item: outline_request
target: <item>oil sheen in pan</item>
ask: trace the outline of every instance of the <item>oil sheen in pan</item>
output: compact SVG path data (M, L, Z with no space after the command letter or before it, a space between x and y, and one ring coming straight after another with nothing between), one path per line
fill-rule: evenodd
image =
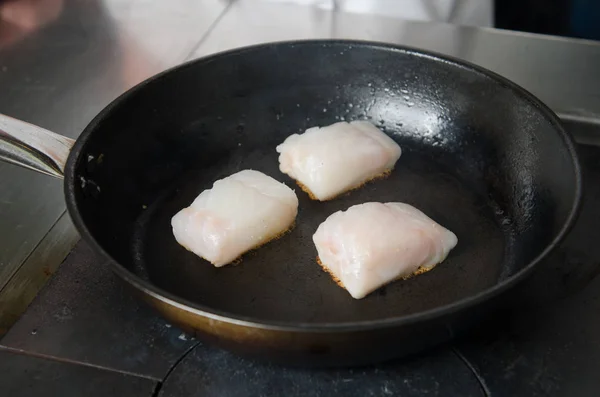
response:
M254 318L265 321L312 322L338 322L372 320L422 311L466 297L496 283L505 271L503 261L509 250L510 230L502 225L496 205L448 172L448 167L437 161L437 157L410 142L399 140L404 152L390 176L369 183L360 189L323 203L312 200L278 169L277 154L270 143L250 151L242 147L209 168L191 170L174 183L173 188L151 203L138 219L134 248L136 271L159 287L200 305L237 317ZM318 266L312 236L318 225L331 213L365 201L400 201L414 205L457 234L460 243L446 260L430 272L408 280L393 283L358 301L351 298ZM185 206L204 189L209 188L215 180L247 168L261 171L295 188L300 202L295 228L284 236L244 255L240 263L218 269L179 246L172 235L170 221L172 215Z

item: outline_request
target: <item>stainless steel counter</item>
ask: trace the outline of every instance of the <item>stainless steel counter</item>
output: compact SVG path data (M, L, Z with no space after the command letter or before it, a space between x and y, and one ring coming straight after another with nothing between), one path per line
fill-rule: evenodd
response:
M262 3L250 0L236 1L191 57L193 58L235 47L269 41L314 38L349 38L389 42L431 50L473 62L490 69L513 80L541 98L557 112L563 115L586 117L593 119L600 117L600 72L600 42L567 39L486 28L464 27L440 23L416 22L380 17L370 17L354 14L335 13L318 8L292 6L285 4Z
M581 140L598 142L600 111L600 43L436 23L410 22L391 18L340 13L317 8L252 0L194 0L152 1L113 0L97 1L46 1L38 27L31 28L31 24L1 23L0 28L0 111L74 138L99 110L125 90L149 76L186 60L234 47L268 41L308 38L351 38L390 42L429 49L472 61L512 79L537 95L566 119L585 120L591 127L579 128ZM26 306L76 242L77 236L66 215L60 181L0 163L0 335Z
M41 126L70 137L76 137L95 114L122 92L146 78L187 59L228 5L227 1L213 0L143 1L115 0L95 1L52 0L35 2L20 2L24 8L1 13L11 17L11 22L1 21L0 30L0 112ZM0 304L0 336L10 321L29 303L27 297L33 296L76 242L77 236L72 227L61 227L57 222L69 223L65 210L61 181L0 162ZM50 252L63 254L47 258L34 254L44 238L55 247ZM15 15L22 15L21 22L15 22ZM28 267L21 266L30 257ZM12 4L3 2L1 7Z

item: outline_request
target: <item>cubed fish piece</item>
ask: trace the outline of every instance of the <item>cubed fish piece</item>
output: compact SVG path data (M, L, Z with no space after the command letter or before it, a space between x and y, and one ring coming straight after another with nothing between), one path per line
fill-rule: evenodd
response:
M338 211L329 216L318 228L313 238L318 254L318 262L333 278L342 287L346 289L353 298L361 299L377 289L396 280L423 273L430 270L443 261L458 242L457 235L437 223L415 207L404 203L394 202L386 203L370 202L353 206L344 211Z
M174 236L177 242L188 250L210 262L217 268L230 263L249 250L260 246L281 235L293 226L298 210L298 200L294 191L284 184L265 174L254 170L244 170L216 181L211 188L203 191L191 204L174 215L171 222Z
M356 188L375 178L384 176L393 169L401 154L401 147L391 138L368 121L354 121L350 122L340 122L324 127L315 127L307 129L303 134L294 134L286 138L284 142L276 147L279 157L279 169L292 178L314 199L321 201L329 200L341 194Z

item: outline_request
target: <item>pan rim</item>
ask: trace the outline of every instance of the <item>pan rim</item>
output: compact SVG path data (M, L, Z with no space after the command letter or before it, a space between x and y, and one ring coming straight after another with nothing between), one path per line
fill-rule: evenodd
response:
M407 325L441 318L483 303L514 287L528 276L568 234L577 220L581 207L583 189L580 163L573 138L564 128L558 116L544 103L530 92L514 82L483 67L454 57L414 47L374 41L350 39L305 39L274 41L230 49L187 61L156 74L139 83L116 98L94 117L77 139L66 163L64 188L67 207L74 224L84 239L97 252L102 254L115 272L125 281L143 293L168 305L208 319L245 327L285 332L316 332L320 333L343 332L355 332L378 329L399 327ZM202 63L209 63L215 59L273 46L300 46L302 45L341 45L371 48L402 53L414 56L429 58L439 62L443 62L484 75L507 87L536 107L554 128L570 155L574 173L575 191L570 211L560 230L539 254L520 270L506 279L477 293L447 304L416 313L373 320L322 323L261 320L225 312L192 302L164 290L134 274L113 258L92 235L81 216L75 196L76 169L86 143L105 116L129 97L142 89L147 85L176 71Z

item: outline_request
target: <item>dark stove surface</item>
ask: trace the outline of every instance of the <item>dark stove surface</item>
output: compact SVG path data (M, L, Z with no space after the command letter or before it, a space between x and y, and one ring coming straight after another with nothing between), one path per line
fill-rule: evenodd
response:
M134 298L126 288L84 243L79 243L51 281L0 343L0 394L13 397L28 396L164 396L329 396L337 394L355 396L547 396L600 396L600 379L597 368L600 355L600 278L594 278L600 269L600 163L600 148L579 145L584 175L585 195L583 208L577 224L563 245L549 258L543 271L536 274L522 289L519 308L498 315L496 321L482 326L455 343L416 357L373 367L337 370L314 370L285 368L241 358L227 352L200 343L169 324Z
M483 396L481 387L475 375L456 353L449 349L444 349L410 360L382 365L376 367L333 370L312 370L278 367L260 362L235 357L229 352L214 349L200 344L180 362L162 386L158 395L162 397L197 396L284 396L289 397L312 396L446 396L479 397Z

